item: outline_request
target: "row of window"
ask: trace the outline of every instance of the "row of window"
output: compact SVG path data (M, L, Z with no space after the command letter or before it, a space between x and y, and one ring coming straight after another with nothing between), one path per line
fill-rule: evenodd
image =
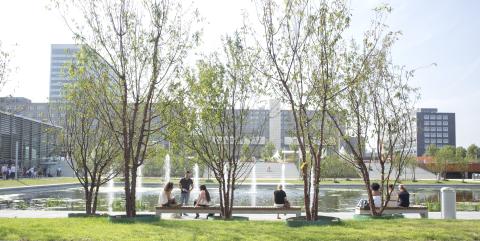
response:
M425 126L430 125L442 125L446 126L448 125L448 121L424 121L424 124Z
M429 131L441 131L448 132L448 127L426 127L425 126L424 131L428 132Z
M426 120L430 120L428 119L433 120L448 120L448 115L425 115L424 118Z
M446 144L448 143L448 139L432 139L426 138L425 141L425 143L442 143Z
M425 132L424 135L424 137L448 137L448 133L433 133Z

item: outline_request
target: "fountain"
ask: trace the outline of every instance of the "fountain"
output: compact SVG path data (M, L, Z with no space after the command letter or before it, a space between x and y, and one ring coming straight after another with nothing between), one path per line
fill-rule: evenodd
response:
M282 185L284 192L286 189L285 173L285 163L282 163L281 170L281 180L280 184Z
M169 182L170 180L170 172L171 168L170 163L170 156L168 153L165 157L164 168L164 182L165 184Z
M114 182L113 178L108 181L107 189L108 197L108 212L110 215L113 211L114 192Z
M140 202L142 198L143 186L143 165L140 165L137 170L138 170L137 175L136 190L136 194L137 200L140 200Z
M256 189L257 185L256 180L256 161L254 157L253 161L253 165L250 175L251 173L250 179L251 177L251 191L250 189L251 197L251 206L256 206Z
M195 163L194 168L194 177L193 184L194 182L194 187L193 191L194 191L198 192L199 190L199 167L197 163Z

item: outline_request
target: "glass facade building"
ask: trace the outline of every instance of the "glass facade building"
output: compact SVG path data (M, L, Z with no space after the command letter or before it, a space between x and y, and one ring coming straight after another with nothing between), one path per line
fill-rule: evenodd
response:
M65 70L65 66L73 61L74 61L76 53L78 52L80 48L78 45L68 44L51 44L51 62L50 77L49 100L51 102L55 102L63 100L62 93L64 85L70 81Z
M54 159L59 156L57 137L58 132L60 128L46 123L5 112L0 111L0 164L15 164L15 161L18 157L18 170L22 171L31 167L39 168L42 170L56 163Z
M444 113L438 112L437 108L423 108L416 114L417 126L417 156L422 156L425 152L428 146L432 144L440 148L446 145L456 146L455 114L456 113Z

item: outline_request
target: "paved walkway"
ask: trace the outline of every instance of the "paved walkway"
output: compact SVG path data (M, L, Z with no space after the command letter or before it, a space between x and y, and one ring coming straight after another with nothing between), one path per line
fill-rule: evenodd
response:
M69 213L81 213L83 212L67 211L46 211L24 210L1 210L0 214L0 218L67 218ZM294 217L294 215L282 215L280 220L276 219L276 215L241 215L246 216L251 220L264 221L281 221L289 217ZM337 217L343 220L353 219L353 212L321 212L320 215ZM480 220L480 212L457 212L457 219L474 220ZM441 219L441 212L429 212L429 219ZM418 214L405 214L405 218L420 218ZM181 220L194 220L194 214L190 214L190 215L186 217L182 217ZM165 214L161 217L164 219L180 219L178 218L172 218L172 216L168 214ZM153 212L140 212L137 214L153 214ZM200 215L200 220L205 219L205 214ZM124 214L123 212L117 212L113 213L119 215Z

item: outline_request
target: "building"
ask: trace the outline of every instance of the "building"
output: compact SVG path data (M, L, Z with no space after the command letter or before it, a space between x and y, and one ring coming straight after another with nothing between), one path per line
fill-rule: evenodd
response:
M440 148L446 145L456 146L455 113L446 113L440 112L435 108L421 108L416 114L416 121L417 119L416 128L417 142L416 146L417 156L421 156L425 154L427 147L432 144Z
M65 70L65 66L74 61L76 53L81 49L78 45L68 44L51 44L51 60L50 79L49 102L55 102L63 100L62 93L64 85L70 81Z
M18 162L17 168L20 174L25 170L32 167L38 168L43 174L54 173L53 166L57 164L59 153L57 139L57 135L60 128L50 124L24 117L6 112L0 111L0 165L10 164L15 165L16 159Z
M52 116L49 110L49 103L34 103L29 99L22 97L0 97L0 111L3 111L21 116L33 119L44 122L51 123Z

